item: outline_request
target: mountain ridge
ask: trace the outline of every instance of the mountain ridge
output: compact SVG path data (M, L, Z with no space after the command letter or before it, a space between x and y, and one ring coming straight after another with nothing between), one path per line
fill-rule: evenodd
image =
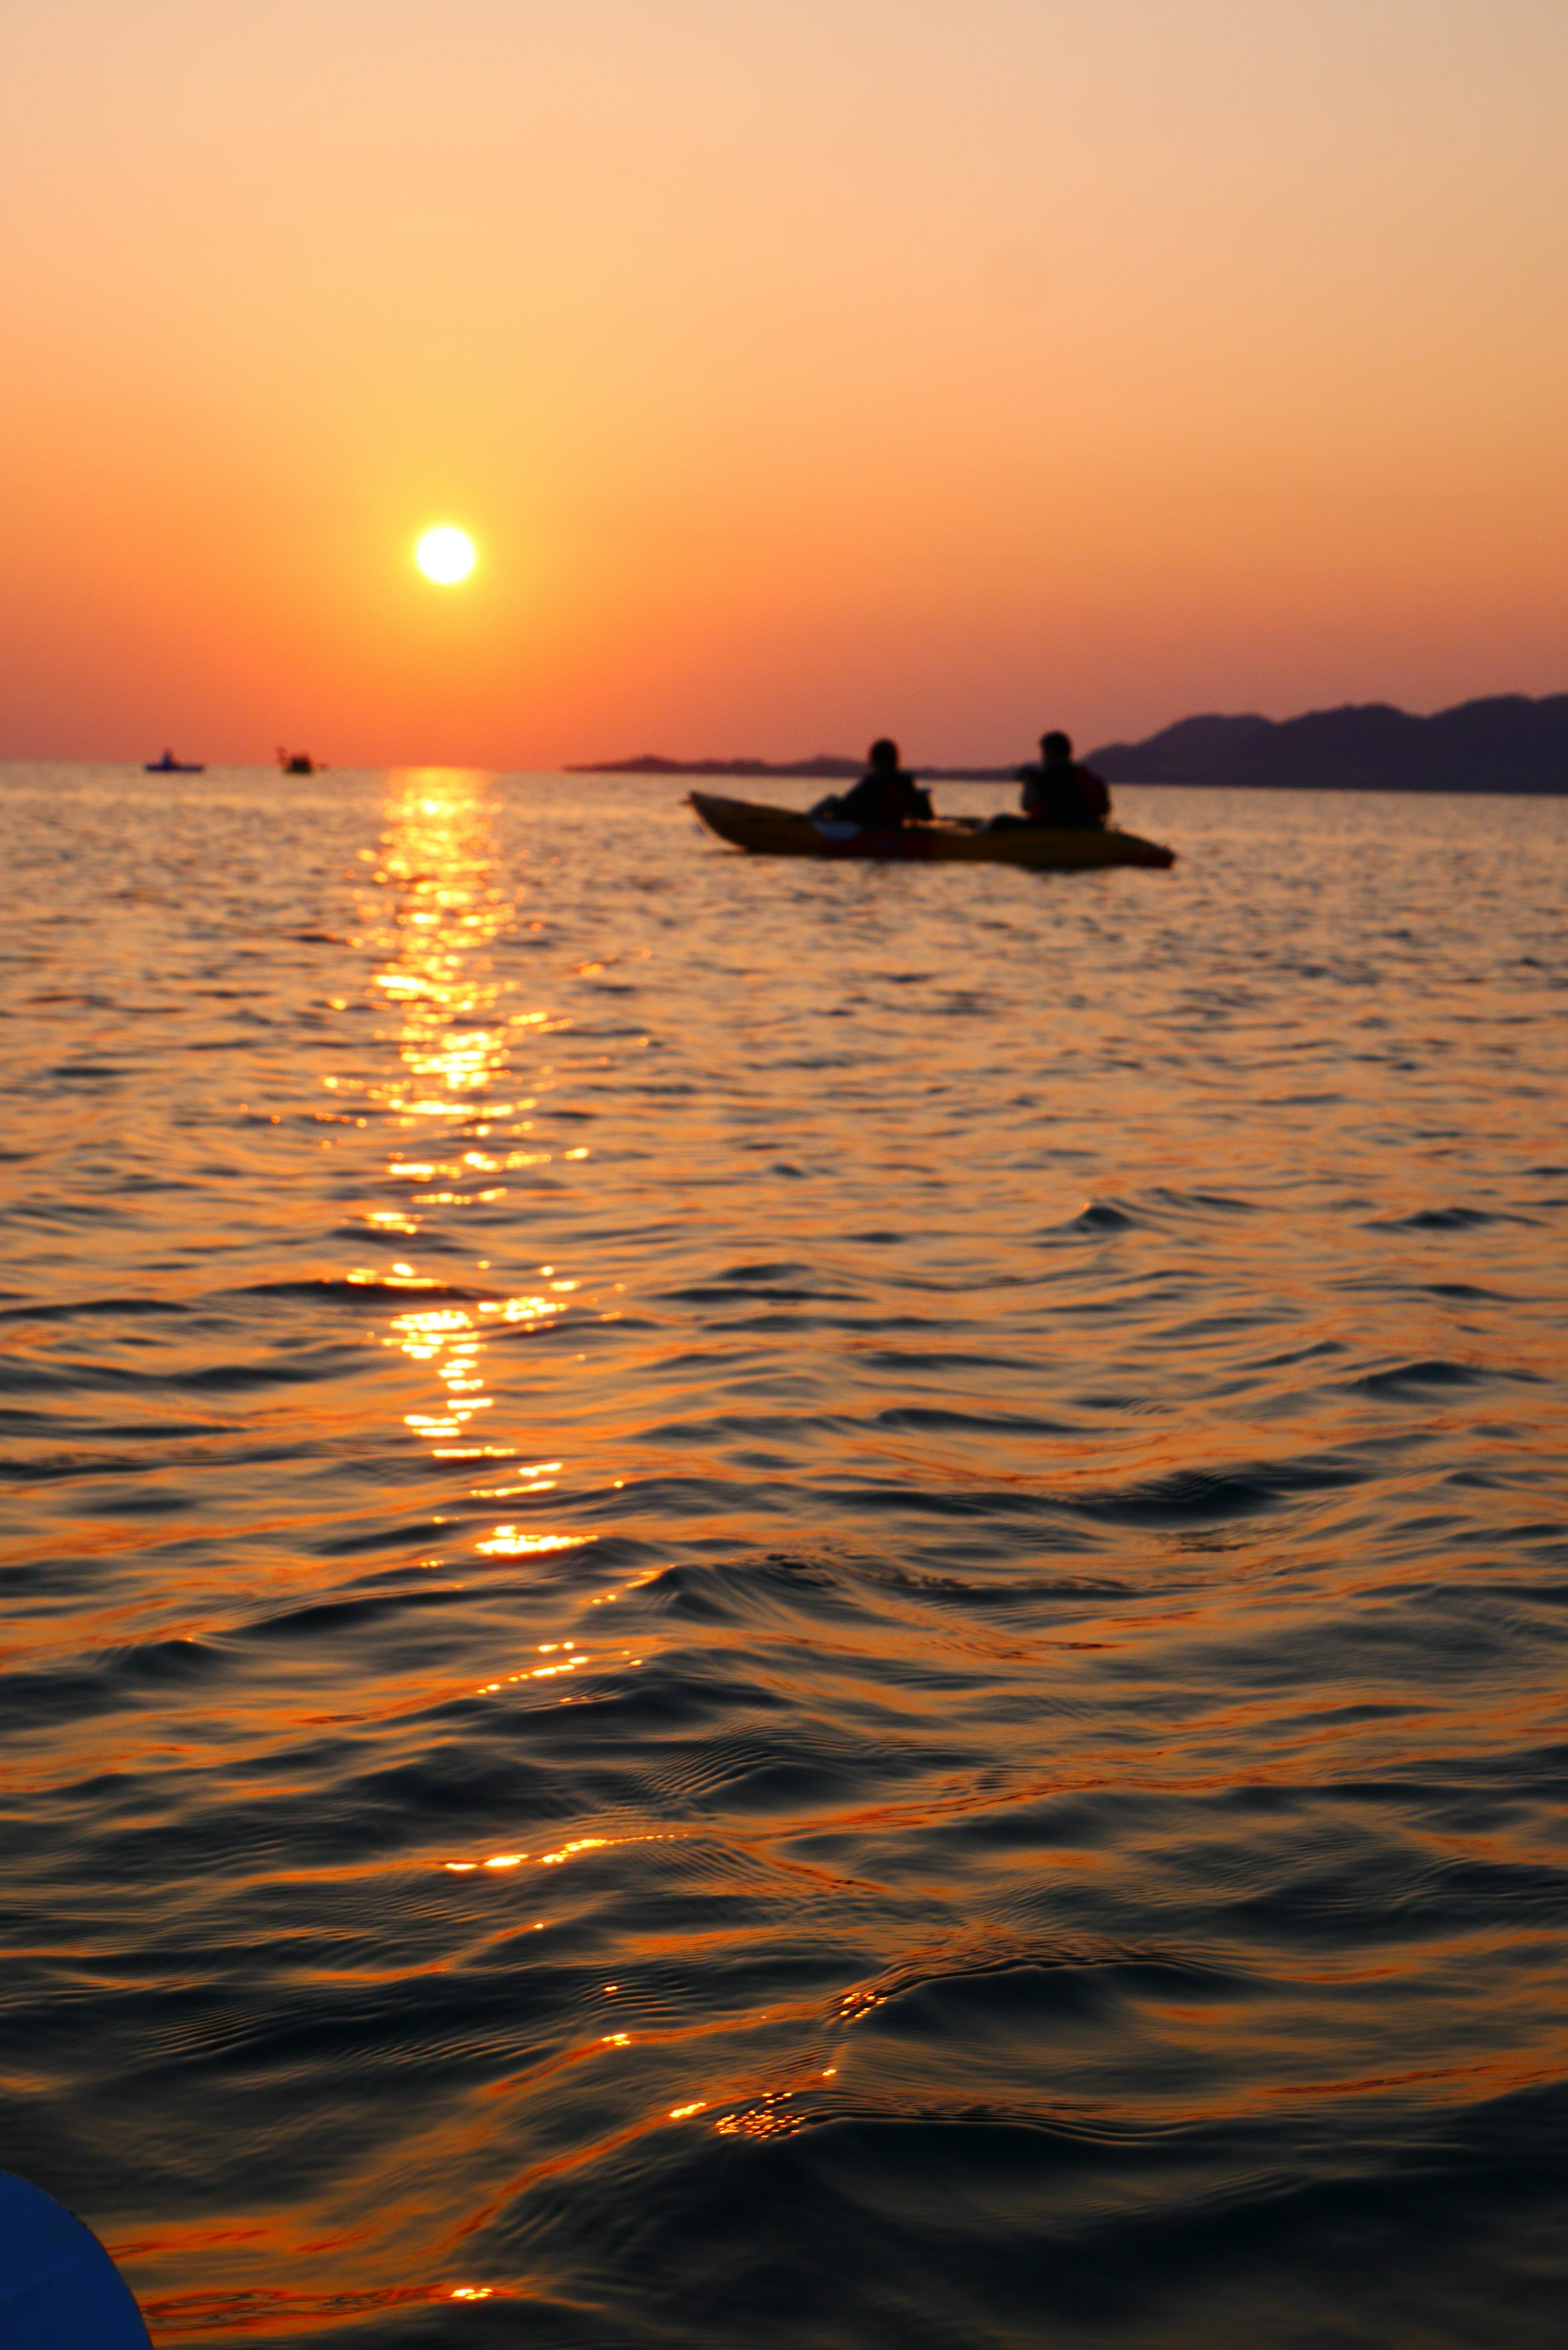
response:
M1256 713L1205 713L1183 719L1137 743L1106 743L1086 757L1110 783L1225 785L1266 788L1568 794L1568 692L1537 699L1511 694L1473 700L1422 718L1386 703L1349 704L1276 722ZM845 781L862 774L865 762L847 754L821 753L795 761L769 762L757 758L680 760L648 752L627 760L573 764L566 773ZM925 781L1012 781L1016 766L916 765L909 771Z
M1090 755L1108 782L1227 785L1257 788L1360 789L1568 794L1568 693L1534 700L1520 695L1480 698L1420 719L1386 703L1352 704L1276 722L1258 715L1202 715L1182 720L1139 743L1109 743Z

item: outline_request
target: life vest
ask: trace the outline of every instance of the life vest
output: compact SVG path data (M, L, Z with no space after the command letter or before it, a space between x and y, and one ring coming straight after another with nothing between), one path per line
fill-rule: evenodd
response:
M928 795L904 770L887 772L871 770L846 795L840 806L841 816L872 829L898 829L907 821L930 817L932 808Z
M1084 828L1102 826L1110 810L1110 796L1104 780L1093 771L1075 761L1048 764L1033 764L1020 769L1024 813L1035 823L1059 828Z

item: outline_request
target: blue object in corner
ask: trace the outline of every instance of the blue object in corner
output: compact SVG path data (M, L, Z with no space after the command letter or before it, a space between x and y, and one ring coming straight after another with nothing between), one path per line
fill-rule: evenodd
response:
M134 2300L109 2257L88 2228L69 2210L23 2179L0 2171L0 2339L8 2350L151 2350L149 2335Z

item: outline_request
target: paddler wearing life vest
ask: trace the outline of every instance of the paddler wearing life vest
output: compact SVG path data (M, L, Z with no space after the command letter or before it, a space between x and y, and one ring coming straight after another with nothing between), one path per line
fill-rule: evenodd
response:
M1110 813L1110 794L1102 777L1074 759L1071 737L1057 729L1041 737L1041 763L1027 764L1019 770L1023 813L1033 822L1062 828L1103 829Z
M1104 780L1091 769L1074 759L1071 737L1057 729L1041 737L1041 761L1023 765L1017 772L1022 787L1023 817L1003 816L992 819L992 827L1009 828L1020 823L1062 829L1104 829L1111 811L1110 793Z
M834 811L838 819L877 830L898 830L909 821L930 821L934 813L929 795L900 767L898 745L886 737L872 743L868 756L868 772L838 801Z

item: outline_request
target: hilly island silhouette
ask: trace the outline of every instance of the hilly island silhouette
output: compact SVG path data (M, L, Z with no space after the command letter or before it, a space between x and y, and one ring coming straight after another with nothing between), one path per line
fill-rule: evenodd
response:
M1088 754L1090 763L1108 782L1283 788L1542 794L1568 794L1568 693L1534 700L1517 694L1473 701L1423 718L1386 704L1348 705L1276 722L1257 714L1189 716L1138 743L1110 743ZM647 752L631 758L571 765L570 773L842 780L860 775L865 761L836 753L774 764L753 757L681 760ZM909 771L925 781L1011 781L1017 766L916 766Z

